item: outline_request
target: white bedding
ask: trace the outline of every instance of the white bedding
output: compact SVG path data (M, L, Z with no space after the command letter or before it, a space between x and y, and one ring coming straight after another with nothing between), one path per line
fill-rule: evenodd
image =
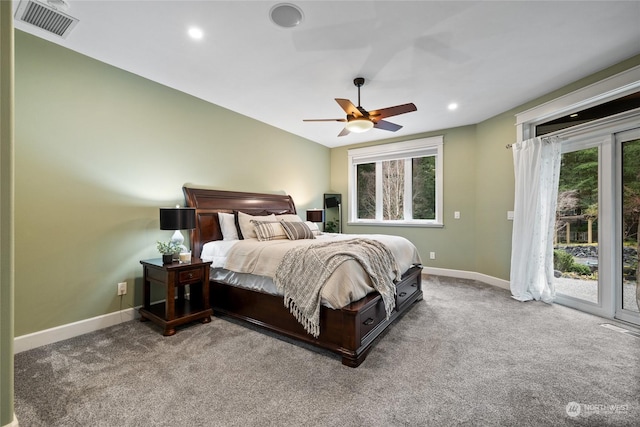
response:
M227 256L231 250L241 240L234 240L228 241L220 240L206 243L202 248L201 259L212 262L210 279L216 281L276 295L280 294L277 290L272 278L277 265L268 265L251 272L256 274L250 274L246 272L231 271L226 268L234 262L228 262ZM356 272L352 267L349 271L335 271L336 279L333 284L328 282L327 290L322 292L322 304L330 308L339 308L359 299L374 291L369 278L360 267ZM376 240L386 245L394 255L400 271L403 272L407 270L413 265L421 263L419 255L414 245L404 237L383 235L360 235L323 233L315 239L306 241L309 245L319 241L348 240L357 237ZM286 241L278 241L277 246L286 245ZM338 282L340 289L335 289ZM294 241L299 245L302 241ZM261 242L266 244L274 242Z

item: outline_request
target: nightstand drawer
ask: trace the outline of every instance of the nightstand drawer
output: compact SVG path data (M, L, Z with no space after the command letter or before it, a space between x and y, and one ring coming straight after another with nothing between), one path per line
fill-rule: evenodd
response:
M193 269L179 272L178 277L178 284L184 284L195 283L201 281L203 276L203 271L201 267L197 269Z

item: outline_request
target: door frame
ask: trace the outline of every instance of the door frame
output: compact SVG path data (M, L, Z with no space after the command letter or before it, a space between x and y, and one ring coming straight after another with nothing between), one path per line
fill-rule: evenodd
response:
M619 241L621 234L616 234L619 220L613 220L621 207L621 196L618 192L619 184L613 171L619 170L619 156L616 146L616 134L636 127L640 119L640 108L555 132L544 136L558 135L576 148L580 143L586 146L590 143L600 144L599 155L599 202L600 208L598 225L599 245L599 283L607 282L611 284L621 282L615 274L621 273L621 266L617 266L616 259L621 259L621 249L611 241L602 242L601 236L609 235L614 236L614 241ZM640 65L625 71L520 113L516 114L516 141L520 142L534 136L536 125L637 92L640 88ZM566 297L566 303L580 310L608 318L615 318L619 302L616 296L616 286L599 286L598 304ZM607 220L602 222L602 214Z
M640 140L640 127L636 121L636 127L625 131L619 132L614 135L615 139L616 155L616 195L615 215L617 219L616 224L616 243L615 248L616 252L615 256L618 261L622 259L622 179L621 175L622 167L622 151L621 146L623 142L629 141ZM637 312L623 308L623 281L622 262L615 262L615 274L618 279L616 282L616 295L614 317L617 319L638 325L640 325L640 312ZM636 287L640 286L639 280L640 278L636 278Z

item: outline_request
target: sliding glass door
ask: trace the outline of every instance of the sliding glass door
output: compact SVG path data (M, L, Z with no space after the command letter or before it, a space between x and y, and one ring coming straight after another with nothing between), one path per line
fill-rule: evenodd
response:
M556 292L563 296L584 304L599 304L601 297L599 282L599 235L598 231L599 195L600 146L586 147L576 144L566 148L562 155L554 240L554 263Z
M640 128L629 126L624 131L606 129L570 137L563 144L563 151L556 217L554 263L557 302L604 317L615 318L640 325L640 311L638 307L638 289L640 237Z
M555 253L555 274L556 302L608 318L614 318L640 325L640 317L638 289L640 238L640 69L633 68L520 113L516 115L518 142L532 137L555 136L561 138L563 155L556 224Z
M618 249L617 253L619 280L617 284L616 317L633 323L640 324L640 311L638 304L640 297L638 286L638 278L640 274L639 258L640 254L640 128L616 134L616 144L619 148L618 163L619 167L618 182L618 193L620 197L620 202L617 210L618 218Z

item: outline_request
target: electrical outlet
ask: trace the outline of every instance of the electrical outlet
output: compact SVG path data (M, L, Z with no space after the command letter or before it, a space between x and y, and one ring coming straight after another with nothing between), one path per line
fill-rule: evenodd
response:
M430 259L436 259L436 255L435 252L430 252Z
M454 214L454 219L460 219L460 213L459 211L455 211Z
M127 292L127 282L121 282L117 284L117 295L120 296L125 295Z

